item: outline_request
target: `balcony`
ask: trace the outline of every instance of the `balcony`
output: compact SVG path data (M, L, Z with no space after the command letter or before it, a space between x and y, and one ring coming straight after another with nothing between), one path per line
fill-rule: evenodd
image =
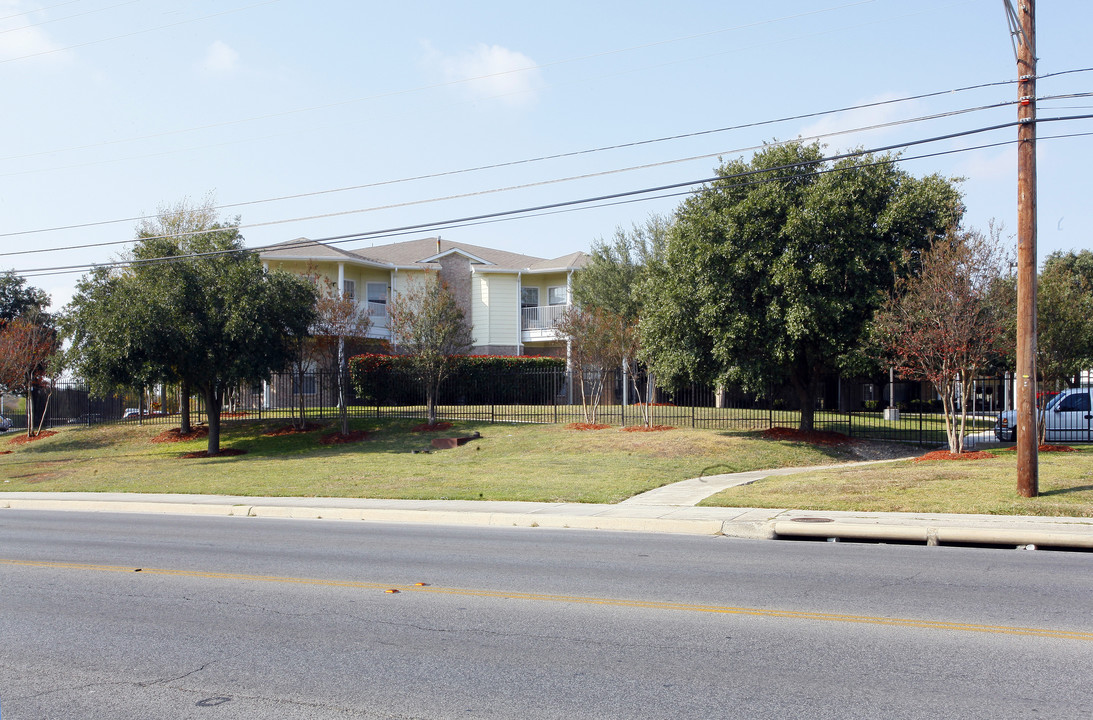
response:
M554 305L552 306L543 306L525 307L521 309L521 331L522 341L557 339L561 337L556 328L568 307L568 305Z
M367 314L374 327L387 327L387 306L385 302L377 302L367 301Z

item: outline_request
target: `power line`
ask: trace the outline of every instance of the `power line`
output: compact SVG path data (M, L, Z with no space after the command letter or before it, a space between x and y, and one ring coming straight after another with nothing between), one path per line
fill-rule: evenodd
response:
M810 119L839 113L872 108L989 87L1016 83L1012 80L989 82L891 99L735 125L605 146L446 171L356 185L220 205L214 209L220 210L371 188L470 173L585 155L612 150L624 149L769 125L798 120ZM86 228L152 219L156 216L145 215L36 229L1 233L0 238ZM983 106L977 109L998 107L1012 102ZM741 150L722 151L727 154Z
M454 229L551 215L691 195L695 189L680 190L644 197L631 197L635 195L660 191L654 188L601 197L615 198L592 205L587 203L598 202L598 198L570 201L532 208L504 211L466 218L433 222L375 231L303 240L296 243L282 243L238 250L176 256L148 260L143 262L176 262L192 258L246 252L258 252L268 249L284 249L303 248L318 244L326 246L366 240L385 239L429 231ZM883 158L867 163L846 167L817 170L815 174L826 174L879 165L910 161L1016 144L1016 139L915 155ZM107 263L41 269L26 271L24 277L41 277L72 274L87 271L96 267L120 267L136 264L130 261L116 261ZM1093 131L1039 137L1045 140L1093 136ZM775 179L756 178L736 185L746 186L779 181ZM737 176L719 176L693 182L688 186L720 180L731 179ZM769 168L760 172L767 172L796 166L788 165L781 168ZM868 149L861 154L870 154L877 151ZM836 158L825 158L817 162L827 162ZM687 184L676 184L665 188L674 188ZM1053 118L1049 120L1060 120L1073 118Z
M104 43L136 36L156 31L180 26L235 13L278 2L281 0L264 0L264 1L191 19L130 32L119 35L51 49L0 60L0 64L8 63Z
M0 21L21 17L67 5L73 4L81 0L68 0L68 1L45 7L18 13L0 17Z
M860 0L854 2L818 10L808 11L792 15L662 40L622 48L618 48L559 60L411 88L392 91L319 105L296 108L279 112L134 137L0 158L4 160L22 159L50 154L101 147L223 127L325 109L467 83L523 72L531 71L675 43L824 13L873 2L873 0ZM175 25L166 25L156 29L169 28ZM61 48L51 52L82 46L78 45L70 48ZM213 16L183 22L193 22ZM128 37L124 35L113 39Z
M113 9L127 5L135 4L143 0L127 0L126 2L122 2L114 5L90 10L84 12L57 18L42 21L0 31L0 34L5 34L11 32L15 32L31 28L62 21L85 16Z
M779 167L752 170L728 176L716 176L642 189L609 194L577 200L564 201L514 210L494 212L454 219L447 222L458 223L532 212L616 199L687 187L722 180L755 176L778 170L830 162L870 154L881 153L903 148L1013 127L1016 123L1012 121L1006 123L863 150L838 154L805 163L795 163ZM318 241L310 240L300 245L321 242L327 246L360 240L377 235L410 231L419 231L442 223L421 223L377 231L335 236ZM26 272L60 270L70 270L89 267L87 264L61 267L33 269ZM261 250L275 247L281 249L294 247L290 242L263 246L251 250ZM98 264L105 267L133 265L131 260ZM220 253L193 254L189 257L201 257ZM139 263L153 262L158 259L150 259ZM188 235L183 233L171 237Z
M240 225L240 229L263 227L407 207L438 202L469 198L605 176L638 170L644 170L757 150L764 145L750 146L657 162L511 186L364 208ZM1017 101L1005 101L996 104L898 120L776 143L765 143L771 145L816 140L953 116L1011 105ZM117 240L49 248L38 248L0 253L0 257L48 253L128 244L134 240ZM116 223L121 221L104 221L97 223L68 226L52 230L71 229ZM46 230L4 233L0 237L7 237L42 232ZM217 210L241 205L240 204L217 206ZM131 219L134 220L151 219L155 216Z

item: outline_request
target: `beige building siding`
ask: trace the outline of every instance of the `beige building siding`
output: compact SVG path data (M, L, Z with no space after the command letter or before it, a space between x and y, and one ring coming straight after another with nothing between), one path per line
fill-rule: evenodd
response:
M491 312L490 301L490 288L485 275L476 273L472 278L471 285L471 318L473 339L474 345L490 345L490 316Z
M519 333L517 308L519 307L519 282L516 274L482 274L488 284L488 305L489 309L488 326L489 341L484 343L482 339L476 339L476 344L515 346L519 344Z

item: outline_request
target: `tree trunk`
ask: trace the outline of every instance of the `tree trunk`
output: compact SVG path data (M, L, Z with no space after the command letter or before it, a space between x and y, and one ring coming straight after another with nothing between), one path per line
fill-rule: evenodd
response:
M190 383L186 380L181 380L179 390L180 426L180 434L186 434L192 432L190 406Z
M814 430L814 418L815 410L814 405L816 381L814 376L810 373L803 378L797 375L791 376L791 384L797 394L800 410L799 430L806 432Z
M348 435L349 431L347 407L345 373L345 362L344 339L339 336L338 341L337 380L338 404L339 414L341 421L341 431L342 435Z
M427 386L427 396L426 400L427 410L427 422L430 426L435 425L437 421L436 410L436 387L431 381Z
M208 425L208 446L207 453L209 457L214 457L220 453L220 425L223 396L223 388L210 386L206 388L204 392Z
M25 408L27 431L27 437L29 438L34 436L33 395L32 388L28 382L27 388Z

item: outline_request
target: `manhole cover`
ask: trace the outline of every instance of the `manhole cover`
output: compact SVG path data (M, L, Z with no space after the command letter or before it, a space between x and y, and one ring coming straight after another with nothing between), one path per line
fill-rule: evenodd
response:
M797 518L791 518L791 522L812 523L824 523L833 522L833 520L829 518L815 517L799 517Z

